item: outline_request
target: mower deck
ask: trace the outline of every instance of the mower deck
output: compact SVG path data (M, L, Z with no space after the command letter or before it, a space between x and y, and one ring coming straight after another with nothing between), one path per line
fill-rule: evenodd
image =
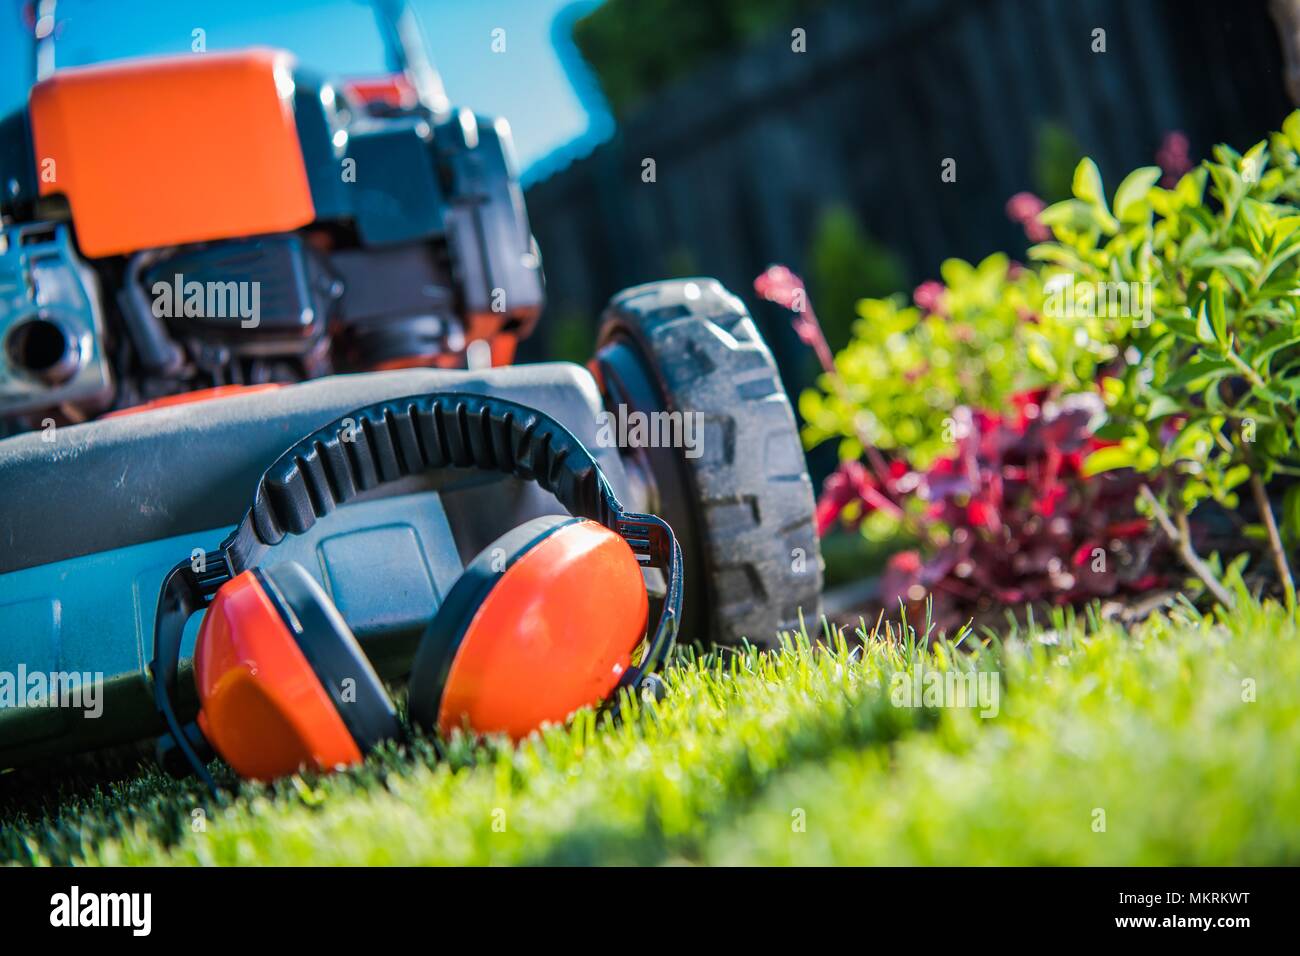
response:
M625 505L639 507L616 448L600 447L596 437L602 400L591 374L576 365L554 363L477 371L413 370L331 377L260 393L166 408L57 429L51 442L38 431L0 440L0 486L10 489L0 520L0 673L35 672L102 677L101 717L66 708L0 708L0 766L15 766L41 757L140 739L160 730L145 670L158 590L166 570L190 552L214 547L247 510L257 478L287 445L351 409L390 398L447 389L491 394L535 407L557 418L591 449ZM402 677L422 630L468 559L503 532L530 518L563 511L553 497L530 483L452 470L404 482L393 493L336 511L283 549L283 559L301 561L332 596L383 677ZM383 579L384 588L353 584Z

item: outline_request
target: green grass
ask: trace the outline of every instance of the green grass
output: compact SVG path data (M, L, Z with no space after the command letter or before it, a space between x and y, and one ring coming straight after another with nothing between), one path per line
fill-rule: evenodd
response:
M590 713L514 748L454 739L440 763L426 741L386 751L351 773L293 778L271 787L245 785L232 802L207 808L205 832L192 831L192 811L205 803L196 787L144 771L108 785L65 784L45 797L0 798L0 861L173 864L917 863L1187 864L1300 863L1300 648L1296 621L1274 604L1247 604L1233 615L1213 619L1182 608L1132 630L1059 616L1046 627L1014 629L979 654L920 649L912 633L877 631L861 649L813 650L803 637L778 654L734 653L684 660L670 673L668 698L639 706L619 725L598 727ZM891 703L891 678L921 668L979 669L1000 675L999 714L986 720L965 708L904 708ZM1254 701L1243 700L1244 681L1254 681Z

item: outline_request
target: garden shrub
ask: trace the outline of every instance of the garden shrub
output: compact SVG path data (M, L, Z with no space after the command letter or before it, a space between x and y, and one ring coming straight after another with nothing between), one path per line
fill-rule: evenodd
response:
M924 283L917 291L915 304L904 303L899 297L861 300L852 342L835 357L835 369L843 386L834 387L825 375L817 388L803 392L799 404L808 446L838 437L842 461L860 457L864 445L899 454L921 468L951 448L953 411L960 406L1002 410L1014 394L1044 386L1067 392L1091 386L1100 362L1114 357L1114 349L1104 345L1089 350L1076 342L1080 327L1068 322L1044 321L1042 277L997 253L975 265L953 258L941 264L942 283ZM1084 324L1084 331L1102 331L1096 320Z
M1005 546L1011 538L973 520L991 486L973 484L939 494L928 480L935 470L971 458L961 421L976 420L1005 431L1026 391L1033 390L1045 408L1086 394L1100 398L1105 410L1084 437L1096 447L1061 479L1058 502L1093 500L1088 480L1118 470L1125 503L1109 502L1123 514L1135 504L1221 601L1232 602L1219 562L1199 557L1191 514L1209 500L1241 526L1240 540L1266 543L1276 577L1291 596L1287 551L1300 531L1300 492L1269 493L1270 480L1300 475L1300 213L1300 110L1276 133L1243 153L1219 145L1209 159L1162 187L1160 167L1143 167L1128 174L1108 201L1096 165L1085 157L1074 170L1072 198L1039 209L1022 198L1010 214L1051 237L1029 248L1029 267L995 254L976 266L952 259L941 266L942 281L919 286L910 304L897 297L860 301L853 339L800 401L808 445L838 439L842 468L828 481L821 512L856 523L880 513L897 522L919 521L935 561L965 521L988 547ZM1019 446L1033 469L1068 453L1032 427L1003 436L975 471L984 483L1003 480L999 455ZM1031 592L1014 566L991 592L1015 601ZM1091 531L1083 529L1066 534L1055 546L1063 549ZM1077 588L1050 588L1058 601L1074 600ZM1088 524L1088 506L1066 520ZM1042 493L1026 487L1031 513ZM909 500L918 496L926 506L909 510Z

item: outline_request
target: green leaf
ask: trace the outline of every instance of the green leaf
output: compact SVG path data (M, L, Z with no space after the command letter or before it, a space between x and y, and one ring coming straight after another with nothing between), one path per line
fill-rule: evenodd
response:
M1089 157L1084 157L1077 165L1073 177L1072 190L1075 197L1083 201L1096 206L1104 206L1104 202L1102 182L1099 171L1095 163Z
M1205 463L1215 447L1213 435L1204 420L1187 422L1168 444L1167 451L1176 458Z
M1094 218L1090 213L1088 205L1080 200L1071 199L1061 201L1048 206L1038 215L1040 222L1052 229L1063 226L1077 229L1086 228L1093 223Z
M1245 360L1257 371L1262 373L1268 366L1268 361L1273 354L1281 350L1300 343L1300 332L1293 326L1285 326L1275 329L1257 341L1254 347L1247 350L1244 356Z
M1204 344L1215 344L1218 338L1208 316L1205 301L1202 301L1198 308L1196 331L1198 340Z
M959 288L970 283L975 277L975 269L970 263L958 258L950 258L942 262L940 266L940 275L946 285L950 288Z
M1234 247L1226 250L1207 252L1195 257L1190 263L1193 268L1221 269L1231 267L1252 273L1256 271L1258 266L1257 260L1248 250L1238 247Z
M1119 186L1114 196L1114 215L1123 222L1139 222L1145 217L1148 206L1146 199L1148 192L1156 183L1162 174L1160 167L1141 167L1130 173Z
M1293 150L1300 153L1300 110L1295 110L1283 121L1282 130L1289 142Z
M1216 164L1209 167L1210 176L1214 184L1213 194L1222 202L1226 204L1236 204L1240 199L1245 187L1237 170L1229 166Z
M1172 190L1168 190L1155 186L1148 190L1147 199L1157 216L1168 217L1175 215L1178 209L1178 204L1175 194Z
M1209 236L1207 232L1193 229L1183 240L1177 249L1177 262L1181 264L1190 262L1199 255L1206 254L1205 249L1209 242Z
M1276 252L1283 241L1292 236L1300 226L1300 215L1286 215L1273 222L1271 230L1274 251Z
M1199 341L1197 333L1197 323L1189 317L1174 313L1157 316L1161 322L1179 339L1191 342Z
M1099 449L1088 456L1083 463L1082 470L1084 476L1089 477L1104 472L1123 468L1134 467L1136 459L1133 453L1120 444Z
M1243 181L1253 185L1259 183L1263 177L1268 159L1267 154L1267 141L1261 141L1253 146L1241 159L1239 165L1242 175Z
M1241 154L1229 145L1221 143L1214 146L1211 151L1216 161L1220 164L1235 168L1241 158Z
M1193 511L1197 503L1210 497L1211 493L1208 484L1198 480L1192 480L1184 483L1180 497L1186 511Z
M1266 382L1261 385L1255 385L1251 387L1250 394L1264 402L1272 404L1286 404L1295 400L1296 385L1285 380L1279 383L1272 383Z
M1077 274L1084 274L1090 268L1076 253L1065 247L1053 242L1046 242L1030 246L1027 252L1028 257L1033 260L1059 265Z
M1285 493L1282 506L1283 518L1283 530L1290 544L1294 547L1296 542L1300 540L1300 484L1292 484ZM1299 115L1299 112L1292 114L1292 119Z
M1209 299L1209 315L1216 341L1221 344L1227 344L1227 325L1224 290L1221 282L1210 282Z
M1109 235L1114 235L1119 231L1120 225L1107 208L1100 175L1095 163L1091 159L1084 157L1076 168L1073 183L1074 194L1089 212L1090 225Z
M1243 463L1232 467L1224 474L1222 486L1225 491L1233 489L1249 479L1251 474L1251 470L1249 466Z
M1231 375L1234 370L1233 364L1225 360L1211 359L1201 359L1190 362L1176 370L1163 384L1163 388L1170 390L1201 383L1205 378L1204 386Z
M1207 169L1203 166L1199 166L1184 175L1176 185L1174 192L1177 198L1183 206L1192 207L1199 206L1201 202L1207 177Z
M1238 222L1245 226L1248 241L1253 252L1258 256L1263 256L1265 251L1265 238L1266 226L1264 220L1266 213L1266 205L1248 196L1243 199L1238 211Z
M1177 413L1181 410L1181 405L1174 397L1164 394L1156 394L1149 403L1147 412L1145 416L1145 421L1151 421Z

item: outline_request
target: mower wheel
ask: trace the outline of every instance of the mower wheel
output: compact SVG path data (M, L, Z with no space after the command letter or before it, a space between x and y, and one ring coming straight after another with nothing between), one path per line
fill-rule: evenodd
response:
M677 412L692 418L698 438L693 447L643 447L620 447L629 471L644 487L649 507L672 525L683 548L686 590L682 627L683 640L736 645L744 639L761 647L776 646L779 631L798 629L801 610L811 630L817 626L822 578L821 560L814 522L814 497L791 408L772 356L741 300L712 278L660 281L628 289L615 296L604 314L595 361L610 414Z

